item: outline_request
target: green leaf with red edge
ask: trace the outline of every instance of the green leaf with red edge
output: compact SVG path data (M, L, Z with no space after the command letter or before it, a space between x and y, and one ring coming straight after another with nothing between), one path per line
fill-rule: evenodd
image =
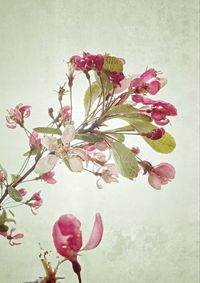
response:
M116 57L107 55L105 55L104 58L103 70L111 72L123 72L123 65L120 59Z
M115 163L121 175L127 178L132 180L133 178L137 176L138 172L138 163L134 154L130 149L123 144L119 142L110 142L111 147L113 154L113 158L114 156Z

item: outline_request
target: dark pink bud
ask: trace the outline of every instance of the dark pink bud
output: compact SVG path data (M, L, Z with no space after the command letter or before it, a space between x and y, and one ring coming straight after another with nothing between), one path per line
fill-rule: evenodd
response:
M165 133L165 130L162 128L155 128L157 129L153 129L150 133L149 131L145 136L150 139L153 140L157 140L161 138Z

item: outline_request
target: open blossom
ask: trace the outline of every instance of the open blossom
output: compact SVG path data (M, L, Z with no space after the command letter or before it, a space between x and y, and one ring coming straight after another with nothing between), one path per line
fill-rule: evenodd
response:
M119 178L118 171L115 164L106 164L102 172L98 174L101 176L99 179L98 179L96 184L98 189L102 189L102 185L100 184L101 178L105 183L109 183L118 182L118 178L117 180L118 176Z
M167 116L175 116L177 115L177 111L175 107L171 104L170 103L158 100L158 101L150 99L141 95L137 94L132 96L132 100L137 103L141 103L145 105L145 106L140 108L140 111L145 114L150 116L155 122L156 124L161 125L165 125L169 123L169 118L168 120Z
M23 238L25 236L21 233L18 233L14 235L12 234L14 233L16 229L14 228L13 228L9 231L11 232L0 232L0 236L1 235L6 238L9 242L10 245L13 246L21 244L22 243L15 242L15 240Z
M150 93L151 95L155 95L160 89L160 88L166 84L166 80L157 77L157 73L155 69L148 69L148 70L144 72L141 76L132 80L130 84L130 88L134 89L134 93L139 94L143 94Z
M104 63L104 56L100 55L93 55L87 52L84 52L82 57L76 55L71 57L69 61L70 61L70 63L74 64L75 68L75 70L86 72L93 70L99 72L101 71Z
M40 179L50 184L55 184L56 182L57 181L53 178L55 174L55 172L54 171L50 171L46 173L45 173L40 176Z
M24 118L26 118L30 116L31 112L30 107L31 109L31 106L20 104L19 104L14 108L12 108L6 112L8 112L8 115L6 117L7 123L7 127L12 129L16 128L17 125L23 126L24 124Z
M160 164L156 166L151 168L152 169L148 171L148 181L151 186L155 189L160 190L162 185L164 185L168 183L171 179L174 179L175 175L175 170L173 166L171 164L167 163L160 163Z
M64 106L59 110L59 114L58 118L59 122L65 122L70 121L71 117L71 110L70 106Z
M80 251L93 249L97 247L102 240L103 232L103 225L100 214L98 212L96 215L95 221L89 240L87 244L82 248L82 238L81 223L74 215L70 214L66 214L61 216L55 223L53 227L53 231L52 233L54 244L58 253L62 256L66 258L71 261L76 261L77 256Z
M35 211L34 213L33 209L38 210L36 209L40 208L43 203L43 201L40 195L41 191L34 193L33 196L25 203L31 207L33 213L35 214Z

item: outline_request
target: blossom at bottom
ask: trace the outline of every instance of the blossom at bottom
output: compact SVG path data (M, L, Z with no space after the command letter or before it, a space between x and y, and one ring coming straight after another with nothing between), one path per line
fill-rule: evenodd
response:
M58 253L62 256L73 262L76 261L77 256L80 251L84 250L88 250L96 248L102 240L103 232L103 225L100 214L96 213L95 222L88 242L85 247L81 249L82 245L82 232L80 228L81 226L81 222L74 215L70 214L66 214L61 216L55 223L53 227L53 231L52 233L54 244Z

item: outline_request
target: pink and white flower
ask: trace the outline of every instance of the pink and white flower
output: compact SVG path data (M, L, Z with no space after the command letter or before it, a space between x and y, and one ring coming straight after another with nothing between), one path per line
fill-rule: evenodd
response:
M49 184L55 184L56 182L57 181L53 178L55 174L55 172L54 171L50 171L46 173L45 173L40 176L40 179L44 181Z
M13 129L17 127L17 125L20 125L22 128L24 124L24 119L30 116L31 112L31 106L20 104L19 104L14 108L9 109L11 110L7 110L8 114L6 117L7 123L7 127Z
M160 164L156 166L151 168L152 169L148 171L148 181L149 183L154 189L159 190L161 189L161 186L167 184L170 180L175 178L175 170L173 166L171 164L167 163L160 163Z
M130 84L130 88L132 88L136 94L143 94L150 93L151 95L155 95L161 88L162 87L167 83L166 79L162 79L157 77L157 73L158 74L156 70L151 68L146 71L139 77L132 80Z

